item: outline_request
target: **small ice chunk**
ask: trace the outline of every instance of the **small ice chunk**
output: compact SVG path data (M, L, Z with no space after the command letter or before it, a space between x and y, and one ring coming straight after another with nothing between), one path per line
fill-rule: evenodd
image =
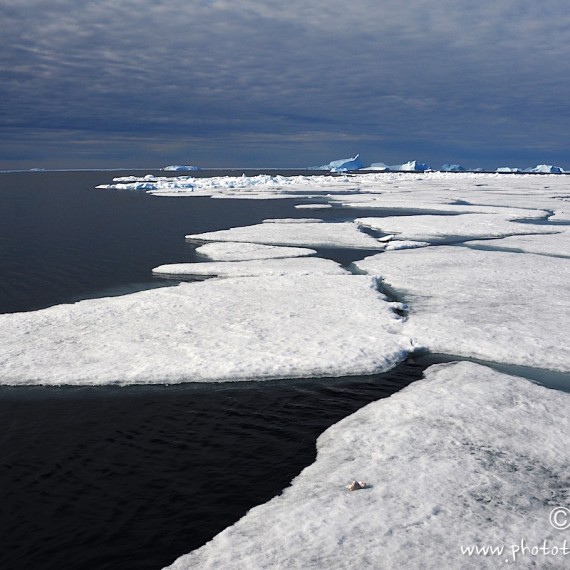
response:
M345 487L350 491L352 491L364 489L368 488L367 482L354 480L349 484Z
M277 223L282 224L280 223L297 224L318 223L322 223L324 220L317 218L277 218L275 219L270 218L262 220L262 223Z
M299 204L294 207L297 209L329 209L333 207L329 204L321 204L316 203L312 204Z
M411 249L429 246L432 245L428 242L415 241L405 240L392 240L387 244L385 249L388 251L393 250Z

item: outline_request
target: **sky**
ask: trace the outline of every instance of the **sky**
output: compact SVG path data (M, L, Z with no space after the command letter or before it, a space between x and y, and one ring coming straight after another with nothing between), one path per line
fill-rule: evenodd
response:
M84 0L0 0L1 41L0 58L0 169L39 168L147 168L178 164L206 167L306 167L360 154L363 162L395 164L415 159L437 168L444 163L461 164L469 168L526 167L544 163L570 168L570 13L566 0L473 0L311 0Z

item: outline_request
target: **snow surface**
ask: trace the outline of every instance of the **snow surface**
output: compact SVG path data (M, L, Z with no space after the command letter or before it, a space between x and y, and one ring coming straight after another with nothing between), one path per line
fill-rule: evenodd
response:
M509 376L478 365L464 362L433 366L425 372L425 378L386 399L368 405L325 431L317 440L317 460L304 470L282 494L255 508L200 549L178 559L169 570L223 569L227 570L320 569L375 569L476 570L508 567L558 569L567 567L568 556L517 554L511 545L542 546L544 542L561 549L568 532L553 529L548 520L553 507L567 505L569 451L567 436L570 431L570 394L541 387L521 378ZM460 550L475 545L505 547L502 556L469 556ZM353 480L364 480L369 488L351 492L344 487Z
M566 259L531 254L476 250L465 247L439 246L400 251L388 251L356 262L355 266L361 271L381 277L384 283L409 305L410 311L403 331L418 344L435 353L441 353L566 372L570 371L570 320L570 262Z
M168 276L204 276L227 277L270 276L299 275L341 275L347 273L339 264L327 259L311 257L252 260L193 263L183 263L162 265L152 270L154 274Z
M361 231L355 223L338 223L310 222L302 223L289 223L285 222L265 223L199 234L191 234L186 236L186 240L246 242L277 245L331 248L383 249L384 245L374 238Z
M258 259L272 259L307 256L316 254L315 250L306 248L286 247L241 242L213 242L202 245L196 248L196 253L213 261L238 261Z
M202 382L298 377L338 376L374 373L390 369L405 359L412 346L400 332L402 320L394 311L401 305L387 302L376 288L376 279L366 276L345 275L303 276L216 279L145 291L112 298L91 299L32 312L0 315L0 384L110 384Z

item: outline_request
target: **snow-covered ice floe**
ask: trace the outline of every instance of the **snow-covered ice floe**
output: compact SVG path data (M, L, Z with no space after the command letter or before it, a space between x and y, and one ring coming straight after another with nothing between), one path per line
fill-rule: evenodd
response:
M392 570L396 568L435 570L494 569L504 567L558 569L567 567L568 557L561 552L569 532L555 529L549 522L553 508L568 506L568 466L570 458L567 436L570 431L570 394L556 391L469 362L431 366L425 373L425 378L384 400L372 403L331 427L317 439L317 460L303 471L282 494L251 511L204 546L172 563L170 570L221 568L228 570L268 570L291 568ZM501 554L473 554L476 547L503 547ZM551 553L524 554L523 547L542 547L546 543ZM366 482L365 488L351 492L345 486L355 479Z
M464 240L469 239L499 237L521 234L555 233L560 230L544 226L519 223L505 219L498 214L460 214L451 216L434 215L396 216L380 218L360 218L355 221L361 225L378 231L395 234L398 239L416 241L435 242L452 239Z
M0 315L0 384L131 384L221 381L370 374L387 370L401 362L413 348L408 339L400 334L402 320L395 311L401 305L388 302L377 290L375 279L368 276L342 275L301 276L216 279L135 293L120 297L93 299L31 312Z
M184 276L197 276L237 277L260 276L307 275L339 275L347 273L339 264L327 259L312 257L299 257L292 258L215 262L167 264L152 269L154 274L159 275L179 277Z
M351 222L343 223L331 223L306 220L302 223L294 223L284 220L275 220L271 223L264 223L205 233L187 235L186 239L192 241L217 241L248 242L264 244L329 248L350 248L380 250L384 249L384 244L373 237L359 230L357 224Z
M566 372L570 370L570 320L570 262L565 259L532 254L477 250L464 247L439 246L400 251L390 251L369 257L354 264L361 271L378 276L409 305L410 311L404 329L417 343L435 353L442 353Z
M316 254L315 250L307 248L277 246L242 242L211 242L198 247L194 250L200 255L213 261L237 261L259 259L272 259L308 256Z

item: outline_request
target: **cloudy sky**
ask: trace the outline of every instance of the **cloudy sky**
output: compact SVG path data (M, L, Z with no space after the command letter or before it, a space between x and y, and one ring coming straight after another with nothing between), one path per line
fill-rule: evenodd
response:
M436 167L447 161L471 167L532 166L538 163L558 164L570 170L570 91L570 13L566 0L312 0L83 0L0 0L2 29L0 57L0 168L156 167L174 163L204 166L304 167L360 153L365 162L399 163L415 158Z

